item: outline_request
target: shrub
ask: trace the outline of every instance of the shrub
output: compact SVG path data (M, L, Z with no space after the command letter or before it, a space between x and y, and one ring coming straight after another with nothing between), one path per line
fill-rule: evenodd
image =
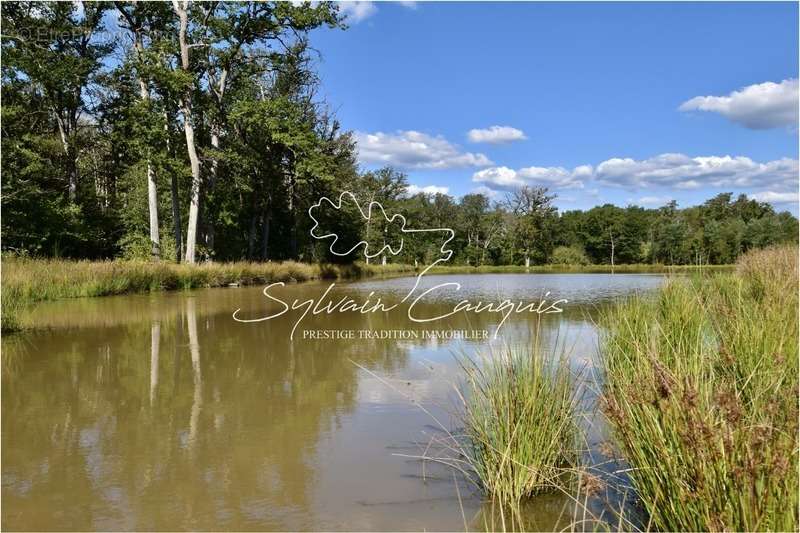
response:
M587 256L582 248L578 246L559 246L554 249L551 256L550 261L551 264L567 265L588 265L590 262Z

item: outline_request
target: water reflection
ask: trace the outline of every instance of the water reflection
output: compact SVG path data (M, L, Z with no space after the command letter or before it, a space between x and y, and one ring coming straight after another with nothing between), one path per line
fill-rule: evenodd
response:
M442 420L451 423L452 385L460 377L452 351L480 349L487 341L425 339L289 340L292 316L250 325L231 320L232 310L259 313L267 309L260 287L66 301L38 306L33 318L43 329L3 339L2 526L14 530L87 529L118 530L208 529L269 530L326 529L464 529L459 494L468 523L481 528L481 498L451 471L392 454L416 455L436 430L427 417L407 397L423 403ZM499 287L520 298L525 282L535 295L541 288L585 293L582 305L569 306L564 314L545 317L544 328L549 341L569 344L576 367L594 364L597 336L591 321L592 310L607 297L610 276L594 275L568 281L554 277L501 276ZM409 322L403 313L348 313L311 317L302 324L305 329L430 330L432 325ZM548 529L571 519L562 515L565 498L544 497L529 504L538 529ZM488 314L454 315L435 324L435 329L492 330L499 317ZM363 282L336 287L337 294L359 295L365 290L385 290L390 299L405 280ZM497 287L498 276L459 276L465 295L487 295ZM504 325L503 336L506 342L528 342L531 316L514 316ZM628 291L649 289L660 281L656 276L613 276L616 292L623 278ZM328 285L312 283L281 288L286 299L317 297ZM425 312L442 313L453 306L451 301L428 301ZM398 391L386 386L384 379L390 379ZM592 442L601 442L603 435L592 435ZM356 363L376 374L361 372Z

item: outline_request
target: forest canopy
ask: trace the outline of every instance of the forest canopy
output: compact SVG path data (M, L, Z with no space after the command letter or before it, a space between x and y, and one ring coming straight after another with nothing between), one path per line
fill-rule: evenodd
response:
M93 258L147 258L185 262L247 260L352 261L331 254L326 243L311 238L308 208L322 196L334 197L344 190L354 191L364 205L377 200L389 211L404 214L411 227L449 227L455 231L452 263L478 265L563 263L568 264L611 263L731 263L746 250L797 239L797 218L742 195L720 194L701 205L681 209L673 202L656 209L602 205L586 211L559 211L554 204L556 196L545 188L525 187L492 198L482 195L409 194L407 176L394 168L360 169L354 136L339 123L321 94L311 37L316 30L341 31L347 28L335 2L174 2L2 2L2 251L48 257ZM366 221L352 208L324 221L331 230L350 242L395 239L398 229L381 220ZM407 239L401 253L372 260L415 264L435 260L442 244L433 236Z

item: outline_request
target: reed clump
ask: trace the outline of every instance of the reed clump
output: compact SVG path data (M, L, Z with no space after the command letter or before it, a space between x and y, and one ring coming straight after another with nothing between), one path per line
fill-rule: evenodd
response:
M576 421L578 394L566 357L541 350L537 341L533 347L505 347L483 362L466 357L460 359L466 378L461 397L463 403L462 418L466 440L463 452L482 489L497 503L513 510L526 498L545 492L564 489L569 481L568 472L577 464L578 428Z
M631 479L655 529L675 531L717 531L798 530L798 367L798 297L797 246L787 246L749 253L740 260L735 272L671 280L656 296L634 298L606 312L600 322L605 327L604 352L606 379L603 405L624 454L631 465Z

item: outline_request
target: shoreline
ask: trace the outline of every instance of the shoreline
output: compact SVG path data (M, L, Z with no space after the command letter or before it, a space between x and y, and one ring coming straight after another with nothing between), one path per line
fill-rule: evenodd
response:
M117 260L95 261L4 257L0 265L2 273L2 331L9 332L23 329L17 318L24 309L36 303L67 298L80 298L207 288L247 286L280 282L301 282L321 280L349 280L392 277L416 274L421 269L405 264L369 265L358 262L344 265L304 263L292 261L259 263L247 262L180 264L165 261L157 262ZM529 268L519 265L472 266L458 265L433 267L429 275L510 273L671 273L710 270L730 270L732 265L634 265L617 265L612 269L611 265L537 265Z

